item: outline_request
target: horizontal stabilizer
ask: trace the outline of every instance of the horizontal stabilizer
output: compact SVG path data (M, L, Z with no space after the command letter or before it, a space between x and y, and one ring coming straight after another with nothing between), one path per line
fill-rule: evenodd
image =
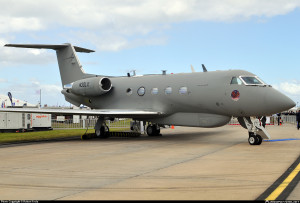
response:
M4 46L9 47L25 48L29 48L44 49L48 49L59 50L61 49L69 46L69 44L55 45L38 44L7 44ZM78 52L82 52L89 53L94 52L96 51L80 47L74 46L75 51Z

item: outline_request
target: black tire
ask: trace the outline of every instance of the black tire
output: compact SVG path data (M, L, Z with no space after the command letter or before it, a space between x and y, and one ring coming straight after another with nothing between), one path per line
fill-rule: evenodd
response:
M98 137L102 137L100 136L104 133L101 132L101 127L100 129L96 129L95 132L95 136Z
M156 125L148 125L147 129L146 130L146 131L149 137L150 136L161 136L160 132L160 128L158 128L158 130Z
M250 145L256 145L257 141L258 143L258 138L257 140L256 136L249 136L248 141Z
M146 131L148 136L154 136L155 132L154 126L152 125L148 125Z
M160 132L160 128L158 129L156 129L156 134L157 136L161 136Z
M101 126L100 129L95 130L95 134L96 138L108 138L109 136L109 128L106 126ZM106 131L107 129L107 133Z
M81 140L86 140L87 139L87 135L85 134L84 135L83 134L81 138L83 139Z
M263 139L260 135L257 135L256 138L257 138L257 142L256 145L260 145L262 143Z

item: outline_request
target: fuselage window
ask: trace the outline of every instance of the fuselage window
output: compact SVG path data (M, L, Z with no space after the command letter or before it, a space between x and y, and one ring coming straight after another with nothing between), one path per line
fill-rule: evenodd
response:
M231 84L235 84L242 85L242 81L238 78L237 77L233 77L231 81Z
M172 92L172 88L171 87L167 87L165 90L165 94L168 95L170 95Z
M132 90L133 89L129 88L126 90L127 95L131 95L132 94Z
M152 88L151 93L153 95L157 95L158 93L158 88Z
M179 94L183 95L187 94L187 87L181 87L179 90Z
M241 77L242 79L246 84L247 85L263 85L263 84L258 78L249 76L247 77Z
M137 92L139 96L143 96L145 93L145 88L144 87L140 87Z

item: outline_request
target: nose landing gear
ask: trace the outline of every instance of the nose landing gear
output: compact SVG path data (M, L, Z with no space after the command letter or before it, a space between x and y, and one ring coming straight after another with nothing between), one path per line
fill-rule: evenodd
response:
M252 120L251 121L250 117L238 117L238 120L242 127L243 127L248 130L249 134L249 136L248 141L250 145L259 145L262 143L263 139L270 139L270 137L268 133L265 129L264 127L260 126L258 120L255 120L253 123Z

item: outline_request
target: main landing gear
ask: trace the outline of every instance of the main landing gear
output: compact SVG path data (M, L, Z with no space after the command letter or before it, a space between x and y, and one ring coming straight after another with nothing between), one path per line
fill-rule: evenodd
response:
M82 139L100 138L104 139L109 137L111 136L124 137L138 137L136 136L141 134L139 127L141 126L134 126L138 124L133 122L132 129L135 132L116 132L110 133L109 131L109 127L106 125L105 120L103 117L99 117L94 128L95 130L95 134L84 134L82 137ZM160 126L156 124L148 124L146 131L149 137L150 136L161 136L160 131ZM137 130L138 128L138 132Z
M98 138L108 138L109 136L109 129L105 122L104 118L100 117L99 117L96 124L94 128L95 130L95 137Z
M109 129L105 122L104 118L100 117L99 117L96 124L94 128L95 130L95 134L84 134L82 137L83 140L87 139L96 138L100 138L104 139L109 137L110 136Z
M262 143L263 139L270 139L270 137L268 133L265 129L265 128L259 125L259 122L257 118L253 123L252 120L251 121L250 117L238 117L238 120L242 127L243 127L248 130L249 134L249 136L248 141L250 145L259 145Z
M161 136L160 131L160 127L156 124L149 124L147 127L146 131L149 137L150 136Z

